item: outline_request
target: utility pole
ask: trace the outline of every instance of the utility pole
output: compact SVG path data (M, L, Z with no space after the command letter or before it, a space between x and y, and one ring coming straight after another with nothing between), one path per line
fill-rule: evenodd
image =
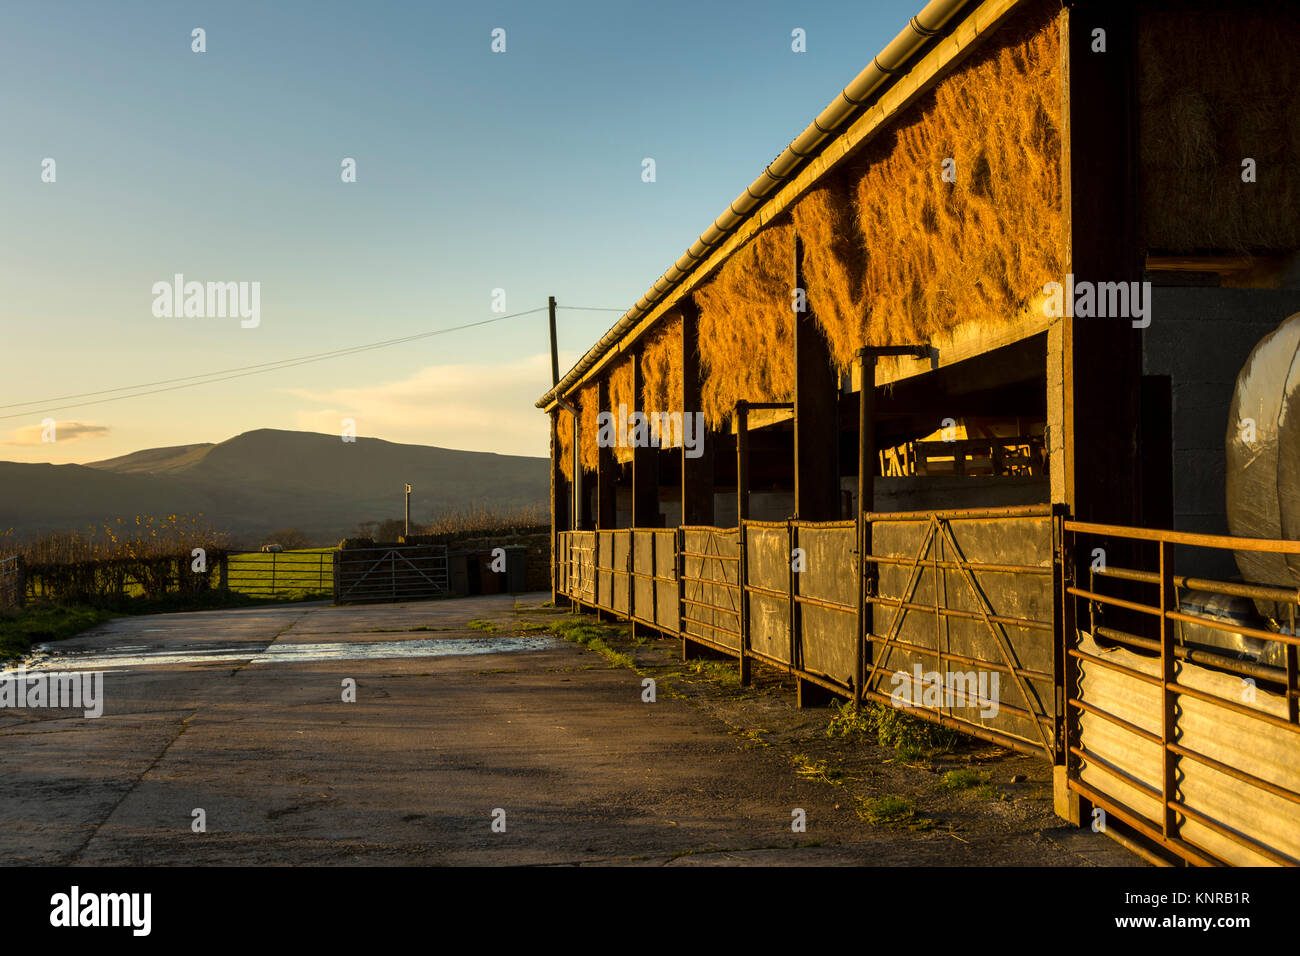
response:
M411 532L410 525L410 498L412 489L410 483L405 483L405 536L409 537Z
M559 383L556 314L556 300L554 296L549 296L548 300L551 359L553 375L553 387Z

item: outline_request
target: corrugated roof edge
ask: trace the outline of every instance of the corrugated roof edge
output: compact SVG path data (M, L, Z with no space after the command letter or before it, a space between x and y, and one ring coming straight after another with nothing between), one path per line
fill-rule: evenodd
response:
M629 311L622 316L555 385L534 404L545 409L568 390L582 375L673 290L689 276L707 253L753 214L772 193L841 132L849 119L863 108L867 97L882 91L915 53L950 25L956 13L973 4L973 0L931 0L870 63L717 219Z

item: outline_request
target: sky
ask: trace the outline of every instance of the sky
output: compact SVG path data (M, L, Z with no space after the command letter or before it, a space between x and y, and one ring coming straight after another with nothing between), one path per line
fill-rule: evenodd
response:
M93 2L6 0L0 17L0 460L61 463L97 461L145 448L223 440L258 427L339 433L350 418L359 437L515 454L547 455L548 421L533 403L551 385L546 300L557 297L561 374L631 306L711 222L905 25L921 1L568 3ZM257 283L257 324L236 314L170 315L160 290L179 274L188 283ZM340 357L183 388L170 380L307 356L535 310L543 311ZM806 53L792 51L794 29L805 31ZM355 182L344 182L344 159L355 160ZM654 182L642 181L646 158L654 159ZM497 29L504 30L505 52L491 50Z

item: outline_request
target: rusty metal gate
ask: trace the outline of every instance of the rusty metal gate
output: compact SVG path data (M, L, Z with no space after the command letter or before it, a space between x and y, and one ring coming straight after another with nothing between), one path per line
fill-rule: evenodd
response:
M708 527L683 527L681 557L681 635L695 642L731 654L740 656L742 643L739 529L720 529Z
M864 601L870 608L863 693L869 698L907 709L922 717L1013 748L1055 757L1059 737L1056 620L1061 575L1056 548L1059 521L1049 505L1041 507L863 514L870 547Z
M670 634L677 635L679 627L678 533L674 530L634 529L629 532L631 539L631 610L628 616L632 620Z
M444 596L450 593L447 549L445 545L404 545L381 547L340 549L334 553L334 600L335 604L349 602L413 600Z

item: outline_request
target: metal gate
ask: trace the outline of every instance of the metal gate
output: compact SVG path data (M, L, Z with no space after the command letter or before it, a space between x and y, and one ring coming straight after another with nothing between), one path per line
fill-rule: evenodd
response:
M920 716L1017 749L1055 756L1060 734L1057 677L1058 652L1055 630L1061 579L1055 544L1059 531L1051 506L1017 508L865 514L872 551L867 557L869 579L864 600L871 609L864 690L867 697L911 710Z
M343 549L335 553L334 574L334 600L336 604L348 602L415 600L444 596L450 593L447 549L445 545L410 545Z

